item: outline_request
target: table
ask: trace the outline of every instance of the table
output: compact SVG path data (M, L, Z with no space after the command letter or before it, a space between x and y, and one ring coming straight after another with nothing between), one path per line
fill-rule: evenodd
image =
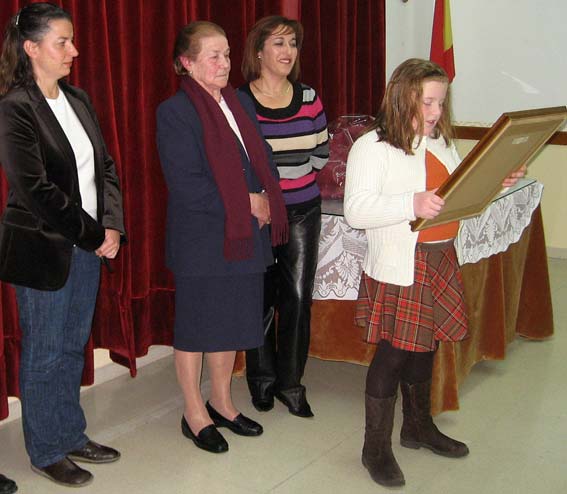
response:
M518 335L533 339L542 339L553 335L553 317L542 216L539 204L543 186L533 180L523 180L514 188L500 195L481 216L463 221L455 245L461 263L466 303L469 320L469 339L458 343L441 343L435 359L432 388L432 413L458 409L458 387L475 363L487 359L505 359L507 345ZM366 244L364 233L350 228L342 218L340 204L327 202L324 207L323 223L312 313L310 355L322 359L350 362L367 365L373 357L376 346L363 342L364 330L354 324L355 303Z

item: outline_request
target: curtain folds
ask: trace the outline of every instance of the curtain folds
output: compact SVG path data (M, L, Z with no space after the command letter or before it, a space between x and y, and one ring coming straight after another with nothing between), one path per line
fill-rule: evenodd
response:
M300 18L305 30L305 40L302 52L302 79L317 90L324 104L330 120L342 115L355 114L375 114L379 107L385 88L385 1L323 0L302 0Z
M304 25L306 34L302 57L302 80L311 85L319 92L330 118L347 113L375 113L383 93L385 51L384 0L236 0L232 2L217 0L101 0L95 1L51 0L67 9L74 18L75 40L79 54L69 81L87 91L97 112L110 154L114 157L123 192L128 243L124 245L117 259L111 262L114 273L103 270L91 340L85 351L86 363L83 382L89 385L93 380L93 347L109 348L112 359L128 367L133 377L136 373L136 358L145 355L151 345L170 345L172 341L174 284L164 262L166 187L162 176L155 143L155 111L158 104L177 90L177 80L172 69L172 49L177 30L193 19L208 19L225 28L231 47L232 70L231 81L235 87L243 82L240 72L241 55L247 32L257 19L265 15L280 14L299 18ZM20 334L14 290L6 284L0 284L0 420L8 415L7 396L17 396ZM1 0L0 25L2 31L8 20L29 0ZM2 173L0 188L0 207L4 208L7 187Z

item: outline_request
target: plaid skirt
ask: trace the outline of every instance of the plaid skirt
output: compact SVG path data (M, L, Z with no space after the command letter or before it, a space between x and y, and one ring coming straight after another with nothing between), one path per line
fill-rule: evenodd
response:
M406 287L376 281L363 273L360 286L355 318L356 324L367 329L367 342L377 343L382 339L388 340L393 347L407 351L422 352L434 351L437 347L437 341L459 341L467 336L467 323L461 274L459 268L455 250L452 241L437 243L418 243L416 247L415 260L414 283Z

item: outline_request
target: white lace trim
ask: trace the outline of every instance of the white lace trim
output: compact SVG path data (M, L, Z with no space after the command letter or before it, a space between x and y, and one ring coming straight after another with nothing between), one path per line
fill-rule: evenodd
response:
M518 241L523 231L530 222L532 214L540 203L543 187L542 183L534 182L512 193L499 198L492 203L482 215L462 221L460 231L455 243L460 264L477 262L482 259L506 250L509 245ZM367 246L366 237L363 230L355 230L348 226L343 217L323 214L322 219L322 227L319 248L319 258L315 280L313 298L317 300L331 299L346 300L357 300L358 292L363 262Z

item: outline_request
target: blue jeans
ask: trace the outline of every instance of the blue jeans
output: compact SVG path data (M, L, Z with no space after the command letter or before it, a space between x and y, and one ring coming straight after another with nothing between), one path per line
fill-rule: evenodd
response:
M100 261L96 255L74 247L69 277L64 287L56 291L42 291L16 285L16 291L22 335L22 347L20 369L20 388L25 445L32 464L41 468L62 460L68 452L84 447L88 439L85 434L86 420L79 402L80 386L84 364L84 348L89 339L100 275Z

